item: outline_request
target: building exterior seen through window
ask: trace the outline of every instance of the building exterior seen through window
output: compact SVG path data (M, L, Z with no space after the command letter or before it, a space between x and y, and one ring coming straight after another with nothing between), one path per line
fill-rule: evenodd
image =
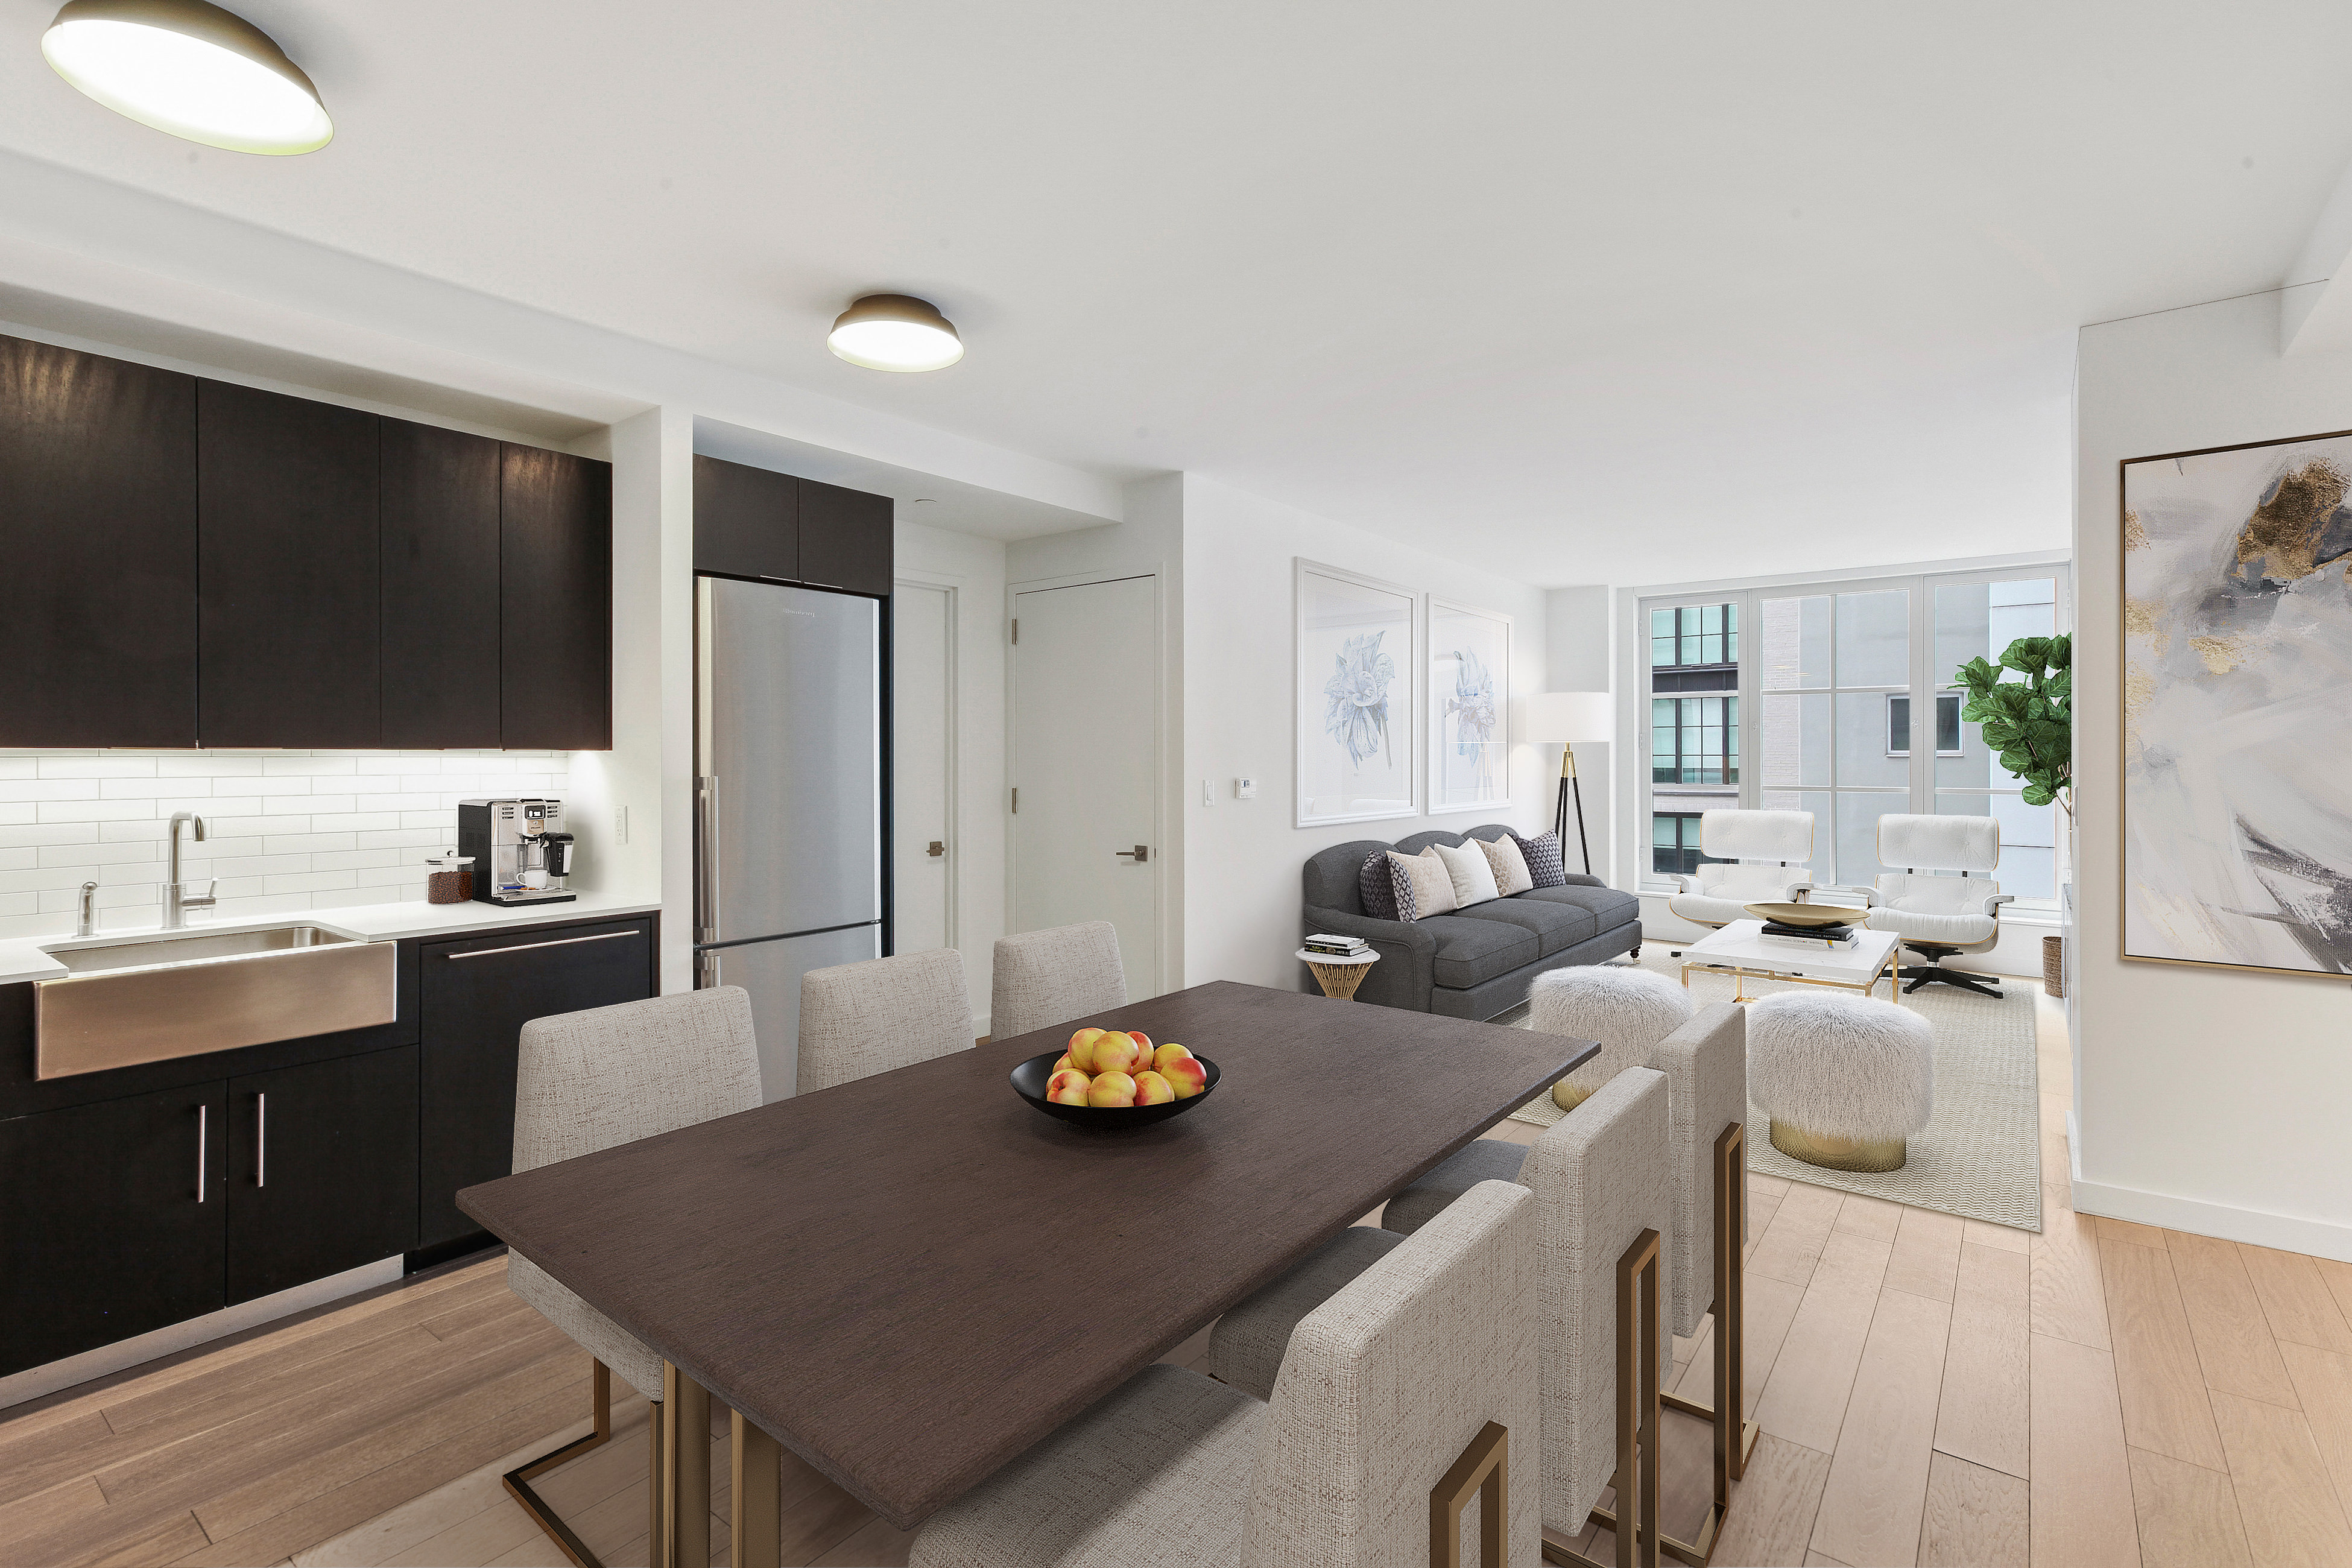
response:
M1737 805L1740 784L1739 605L1734 602L1654 607L1650 612L1651 782L1654 801L1653 871L1688 874L1699 861L1699 813L1712 805Z

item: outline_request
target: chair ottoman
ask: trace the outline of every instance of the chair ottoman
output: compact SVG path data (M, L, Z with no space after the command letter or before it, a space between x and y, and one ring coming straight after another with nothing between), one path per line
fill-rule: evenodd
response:
M1792 992L1771 994L1750 1004L1747 1027L1748 1088L1751 1101L1770 1118L1770 1142L1781 1153L1821 1168L1880 1173L1903 1167L1907 1156L1907 1138L1926 1127L1933 1109L1933 1030L1927 1019L1909 1008L1874 999Z
M1597 1041L1601 1053L1555 1084L1551 1091L1553 1101L1564 1110L1572 1110L1627 1067L1649 1067L1655 1046L1691 1018L1696 1008L1688 990L1660 974L1633 966L1586 966L1550 972L1536 978L1529 996L1531 1031Z

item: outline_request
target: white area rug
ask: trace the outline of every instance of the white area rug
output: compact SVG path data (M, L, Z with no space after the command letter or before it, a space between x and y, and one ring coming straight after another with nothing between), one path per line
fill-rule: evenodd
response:
M1909 1141L1906 1164L1895 1172L1875 1174L1825 1170L1790 1158L1770 1145L1768 1118L1751 1107L1748 1140L1749 1171L2037 1232L2042 1229L2034 991L2030 982L2004 981L2007 995L1998 1002L1948 985L1932 984L1903 999L1930 1020L1936 1034L1935 1114L1925 1131ZM1733 978L1693 972L1693 996L1704 1006L1733 998ZM1643 966L1679 981L1682 967L1664 942L1652 942L1643 948ZM1547 1095L1513 1112L1514 1120L1549 1126L1563 1115ZM1750 996L1793 987L1750 978L1746 986ZM1522 1005L1493 1021L1525 1028L1528 1010Z

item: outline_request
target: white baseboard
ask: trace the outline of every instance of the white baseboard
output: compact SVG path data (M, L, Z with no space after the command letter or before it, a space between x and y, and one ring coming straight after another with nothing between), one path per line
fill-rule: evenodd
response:
M2072 1183L2073 1205L2078 1212L2352 1263L2352 1226L2273 1214L2157 1193L2084 1181L2077 1173Z
M86 1382L101 1377L327 1303L402 1279L404 1258L396 1256L344 1272L0 1378L0 1410Z

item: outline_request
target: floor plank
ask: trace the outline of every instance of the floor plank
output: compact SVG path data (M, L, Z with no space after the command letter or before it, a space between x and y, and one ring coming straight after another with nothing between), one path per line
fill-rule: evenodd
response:
M2347 1321L2352 1321L2352 1263L2330 1258L2315 1258L2315 1262L2336 1303L2339 1310Z
M2029 1485L2023 1479L1939 1452L1935 1454L1927 1482L1916 1560L1923 1568L2029 1568Z
M1845 1562L1901 1568L1915 1562L1928 1481L1950 1314L1948 1304L1888 1288L1881 1294L1852 1388L1810 1546Z
M2298 1399L2259 1299L2235 1243L2177 1232L2166 1233L2174 1277L2189 1322L2204 1379L2209 1387L2295 1408Z
M1809 1284L1832 1228L1843 1194L1792 1183L1747 1260L1747 1271L1801 1286Z
M2167 1249L2166 1233L2159 1228L2125 1220L2101 1215L2095 1218L2095 1226L2102 1239L2132 1243L2160 1251Z
M2029 1250L2032 1233L2012 1226L1973 1218L1962 1218L1963 1242L2022 1254Z
M2168 1255L2126 1240L2102 1239L2103 1287L2106 1295L2126 1444L2218 1471L2227 1468L2189 1321L2174 1281Z
M1835 1235L1824 1242L1820 1265L1791 1322L1773 1370L1757 1404L1755 1416L1762 1429L1819 1452L1833 1454L1854 1373L1862 1358L1891 1246L1848 1235Z
M1884 1282L1885 1289L1896 1289L1949 1304L1952 1299L1963 1229L1958 1216L1918 1208L1904 1208Z
M2031 1340L2030 1552L2036 1568L2137 1568L2139 1560L2130 1475L2112 1355L2103 1351L2037 1331Z
M1863 1236L1870 1239L1893 1243L1906 1210L1902 1205L1858 1194L1846 1194L1832 1226L1833 1230Z
M2334 1480L2339 1504L2352 1513L2352 1356L2290 1342L2281 1348L2313 1436Z
M1767 1277L1748 1277L1743 1285L1746 1330L1742 1358L1745 1407L1751 1419L1785 1342L1786 1335L1804 1297L1803 1289ZM1714 1378L1712 1342L1693 1358L1675 1390L1681 1396L1712 1405Z
M904 1568L914 1532L898 1531L877 1517L822 1556L815 1559L814 1568Z
M1715 1549L1715 1562L1748 1568L1802 1568L1831 1463L1830 1456L1767 1434L1759 1436Z
M2066 1340L2102 1351L2111 1349L2095 1223L2089 1218L2053 1205L2045 1194L2043 1233L2029 1239L2030 1321L2033 1334Z
M2228 1475L2135 1447L2129 1454L2143 1568L2252 1568L2236 1497Z
M1964 1242L1957 1279L1950 1331L1937 1414L1935 1447L1946 1454L2021 1479L2030 1474L2028 1260L2025 1254Z
M2352 1533L2304 1414L2218 1392L2211 1398L2255 1568L2286 1568L2290 1565L2326 1564L2335 1568L2352 1563Z
M2312 1258L2241 1243L2237 1247L2276 1339L2337 1352L2352 1352L2352 1328Z

